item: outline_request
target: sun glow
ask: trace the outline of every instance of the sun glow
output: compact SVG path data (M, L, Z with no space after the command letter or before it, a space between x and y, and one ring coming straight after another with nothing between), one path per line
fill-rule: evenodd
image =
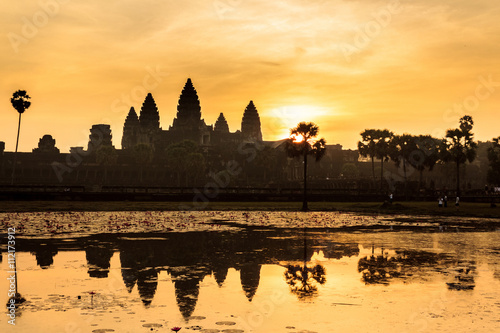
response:
M300 135L292 135L291 138L293 138L293 142L298 143L302 142L303 140L304 142L304 136Z
M278 140L288 138L290 137L290 129L296 127L301 122L319 122L320 119L331 114L331 109L324 107L305 105L295 105L291 106L285 106L273 109L264 115L262 116L263 132L264 137L269 140ZM294 142L300 142L304 139L300 137L294 137Z

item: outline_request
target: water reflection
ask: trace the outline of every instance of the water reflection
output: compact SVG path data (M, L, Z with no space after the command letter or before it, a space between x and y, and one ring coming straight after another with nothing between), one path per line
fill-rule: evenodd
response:
M458 270L457 268L457 273L454 278L454 282L447 282L448 288L452 290L470 290L474 289L475 285L473 273L471 272L471 268L459 268Z
M187 319L191 317L197 306L202 281L207 277L212 277L219 287L223 287L229 270L239 271L241 291L250 303L258 295L263 265L279 265L286 270L282 276L283 284L301 300L321 293L321 286L327 282L327 273L324 265L312 259L321 251L323 260L339 260L356 256L358 277L365 285L380 284L387 285L396 281L410 282L414 281L425 282L432 276L441 275L447 279L447 288L456 290L473 289L475 285L476 264L474 260L461 260L448 252L414 249L398 246L378 247L357 241L364 237L353 235L337 237L333 234L295 230L242 230L240 231L168 233L145 236L144 234L114 235L101 235L71 239L27 239L22 242L21 251L28 251L35 256L37 264L44 270L54 265L54 257L61 251L84 251L87 264L87 273L90 278L102 279L109 277L111 259L115 253L119 254L121 277L128 293L137 293L146 309L153 302L157 293L160 273L165 272L170 276L175 292L175 300L180 313ZM498 268L498 261L491 264Z
M113 245L110 243L98 243L90 242L85 246L85 250L89 276L96 278L104 278L108 277L109 270L110 266L110 260L114 253L113 249Z
M318 290L318 284L321 285L325 284L326 280L326 272L324 266L318 264L310 266L308 264L312 248L308 249L308 234L307 229L303 229L303 265L286 265L285 279L290 288L291 292L296 294L301 299L316 295Z
M243 290L248 300L251 301L256 293L259 285L260 279L260 275L261 265L254 263L247 263L240 266L240 279Z
M358 270L362 275L362 280L367 284L389 284L393 279L414 280L424 280L435 270L446 271L454 264L449 255L430 252L422 250L388 250L381 247L380 254L376 254L375 246L371 247L371 255L363 257L358 261Z
M318 289L317 284L323 285L326 281L326 272L324 266L318 264L313 267L308 267L305 262L303 266L299 265L288 265L285 274L285 278L287 283L290 287L290 289L293 293L297 294L299 298L303 298L312 296L316 294Z
M57 249L54 245L50 244L42 244L44 243L40 244L37 250L30 253L36 256L37 265L41 267L42 269L46 269L48 268L53 264L54 260L54 256L58 253Z

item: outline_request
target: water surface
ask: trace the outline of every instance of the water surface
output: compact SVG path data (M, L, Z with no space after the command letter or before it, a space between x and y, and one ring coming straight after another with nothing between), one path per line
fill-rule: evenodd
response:
M3 332L170 332L173 327L181 327L181 332L490 332L500 330L500 232L419 232L411 231L389 232L354 232L295 229L253 228L214 229L201 231L101 234L18 237L17 244L19 291L28 300L17 312L15 328L7 324L6 314L0 321ZM7 303L8 282L5 278L0 281L0 299ZM3 245L2 270L7 277L8 265L7 256Z

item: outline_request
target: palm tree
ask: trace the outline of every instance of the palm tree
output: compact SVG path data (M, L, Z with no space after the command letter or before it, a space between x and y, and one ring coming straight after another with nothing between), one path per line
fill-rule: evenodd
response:
M487 177L488 182L496 186L500 185L500 136L492 139L492 145L488 148L487 155L488 153L489 167Z
M362 140L358 142L358 151L361 156L365 157L370 156L372 165L372 172L374 182L375 180L375 176L374 159L377 154L377 144L379 133L374 129L367 129L359 134L362 136Z
M383 130L376 130L375 137L377 141L375 145L375 156L381 160L381 175L380 188L382 191L383 183L383 164L385 159L386 163L389 159L390 147L390 143L394 135L390 130L385 129ZM372 167L373 169L373 164Z
M473 122L472 117L465 115L460 120L459 128L447 130L445 139L447 144L447 149L443 156L443 161L453 161L456 165L456 195L460 197L460 165L468 161L471 162L475 159L476 155L477 143L473 141L473 134L471 131L474 123Z
M395 163L397 167L400 167L402 162L403 169L404 175L404 184L405 200L407 200L407 168L412 166L411 162L414 152L417 150L415 142L415 137L409 134L405 134L401 135L395 135L391 141L391 148L390 157Z
M303 200L302 211L308 211L307 196L307 159L308 155L313 155L318 162L324 155L326 148L326 142L324 138L314 141L318 134L319 128L316 124L312 123L301 122L294 128L290 130L290 137L286 144L286 151L289 156L295 158L303 158L304 173L303 174L304 179L303 192Z
M11 99L11 103L15 110L16 109L19 114L19 118L17 135L15 152L14 159L14 163L13 167L11 184L13 185L14 183L15 172L17 160L17 154L19 138L21 121L21 115L28 109L32 102L28 101L30 97L25 90L19 90L14 93Z
M422 186L423 176L423 172L427 167L430 172L434 168L435 164L439 161L440 157L440 152L442 145L441 140L434 138L429 135L420 135L415 138L416 151L411 160L414 167L418 170L420 174L419 179L419 193Z

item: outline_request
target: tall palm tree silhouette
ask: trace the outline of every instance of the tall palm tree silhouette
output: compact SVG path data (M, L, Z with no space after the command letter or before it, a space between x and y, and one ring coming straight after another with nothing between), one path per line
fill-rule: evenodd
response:
M286 149L287 152L290 157L299 158L303 158L304 175L303 196L303 202L302 211L308 211L307 196L307 159L308 155L313 155L318 162L324 155L326 148L326 142L324 138L314 141L314 139L318 136L319 128L316 124L312 123L301 122L294 128L290 130L290 137L287 142Z
M15 152L14 159L14 163L12 173L12 178L11 183L13 186L14 182L15 172L17 160L17 154L19 138L21 121L21 116L31 104L30 100L29 102L30 97L25 90L19 90L14 93L11 99L11 103L15 110L16 109L19 114L19 118L17 136Z
M362 136L362 140L358 142L358 150L360 155L364 157L370 156L371 160L373 180L375 181L375 172L374 159L377 154L377 145L379 134L376 129L367 129L359 134Z

